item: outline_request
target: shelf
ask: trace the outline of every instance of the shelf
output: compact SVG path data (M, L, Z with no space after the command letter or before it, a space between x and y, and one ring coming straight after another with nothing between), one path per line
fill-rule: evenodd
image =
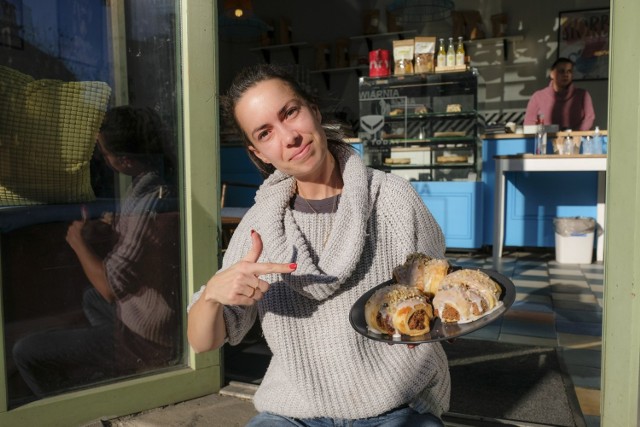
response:
M326 73L328 74L335 73L350 72L355 71L359 73L363 71L368 71L368 66L364 65L359 65L361 66L346 67L317 70L310 71L310 74L318 74L322 73L322 74Z
M463 112L437 112L417 114L407 114L388 116L390 115L385 115L385 121L404 121L406 117L407 120L419 119L450 118L477 118L477 111L465 111Z
M444 146L446 147L435 147L427 146L413 145L411 146L391 146L391 152L396 153L424 152L427 151L435 151L439 152L446 151L469 151L472 149L467 145L460 147Z
M352 41L365 40L367 44L369 51L373 50L373 39L379 39L394 38L403 39L407 36L416 35L418 31L414 30L409 30L407 31L397 32L374 34L348 37Z
M348 73L352 72L356 73L357 77L361 77L364 72L368 72L368 66L364 65L349 67L336 68L310 71L310 74L321 74L324 80L326 87L330 90L330 79L332 74Z
M271 59L271 51L278 50L290 50L294 58L296 65L299 61L299 49L302 47L309 47L308 43L302 42L296 43L277 45L267 46L261 46L263 47L249 49L250 51L255 52L260 52L264 56L265 62L270 63Z
M378 165L374 167L381 170L393 170L416 169L434 170L437 169L471 169L475 167L473 164L465 163L451 163L449 164L433 164L429 165L419 164L396 164L390 165L391 164Z
M392 144L426 144L430 145L439 144L466 143L472 143L477 141L477 138L474 136L461 136L459 137L433 137L422 139L413 138L399 139L385 139L385 141L388 141Z

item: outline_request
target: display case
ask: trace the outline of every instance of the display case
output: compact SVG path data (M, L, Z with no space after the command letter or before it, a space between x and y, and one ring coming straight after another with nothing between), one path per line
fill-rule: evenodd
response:
M363 144L365 162L370 166L400 175L412 181L478 181L480 177L481 159L477 105L477 74L473 69L469 71L432 74L420 74L380 78L360 77L359 82L359 98L360 116L359 137Z
M362 145L364 159L369 166L399 175L409 180L442 229L449 249L461 248L465 249L480 248L482 244L483 197L481 175L482 156L477 107L477 72L471 71L430 74L421 74L380 78L360 77L359 82L359 102L360 112L359 141Z

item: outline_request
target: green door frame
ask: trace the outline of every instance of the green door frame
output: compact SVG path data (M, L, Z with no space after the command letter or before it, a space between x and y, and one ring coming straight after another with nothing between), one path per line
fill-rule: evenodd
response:
M640 56L637 44L640 34L637 18L640 14L640 3L636 0L611 0L611 23L609 101L609 148L606 195L605 274L601 403L601 426L631 426L640 425L638 407L640 383L640 311L638 289L640 282L640 218L637 214L640 203Z
M182 241L185 277L183 290L185 306L191 295L218 269L218 238L220 226L219 195L219 160L217 80L217 65L218 49L216 37L216 1L204 0L184 0L179 3L181 41L177 45L180 60L178 75L182 77L182 108L183 112L182 133L185 147L183 156L185 196L183 200L183 237ZM187 367L158 374L40 400L9 411L6 404L6 379L4 363L0 363L0 426L34 426L38 425L57 426L81 425L104 417L112 418L202 396L220 390L222 376L219 351L196 355L185 342ZM3 331L0 324L0 355L5 354ZM2 307L0 303L0 318L2 318Z

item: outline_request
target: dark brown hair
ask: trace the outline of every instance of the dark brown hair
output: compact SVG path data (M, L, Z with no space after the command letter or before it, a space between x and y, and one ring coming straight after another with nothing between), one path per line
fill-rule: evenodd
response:
M575 66L574 62L568 58L564 57L559 57L552 65L550 68L552 70L556 69L557 66L561 64L566 63L570 64L573 66Z
M249 148L252 144L240 126L235 115L235 107L246 91L263 81L274 79L279 79L289 86L293 92L311 107L319 108L319 101L299 83L287 69L281 66L270 64L260 64L243 69L234 79L226 95L221 97L221 103L223 119L241 136L247 150L248 155L264 178L276 171L273 165L265 163L256 156ZM335 157L339 152L351 150L351 146L343 140L344 136L337 123L326 121L323 114L322 126L328 141L328 149Z
M175 174L175 168L169 145L168 131L158 113L148 107L137 107L125 105L115 107L107 111L104 118L99 131L102 136L103 145L106 150L115 155L133 158L151 168L163 170L167 177Z

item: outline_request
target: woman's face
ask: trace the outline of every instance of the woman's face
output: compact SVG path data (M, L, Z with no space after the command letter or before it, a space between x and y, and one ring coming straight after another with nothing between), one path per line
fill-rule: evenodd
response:
M235 109L235 114L238 122L252 144L249 149L264 162L287 174L297 178L311 180L321 172L328 153L326 135L321 126L321 115L315 106L310 106L294 92L288 84L279 79L270 79L258 83L246 91L237 103Z

